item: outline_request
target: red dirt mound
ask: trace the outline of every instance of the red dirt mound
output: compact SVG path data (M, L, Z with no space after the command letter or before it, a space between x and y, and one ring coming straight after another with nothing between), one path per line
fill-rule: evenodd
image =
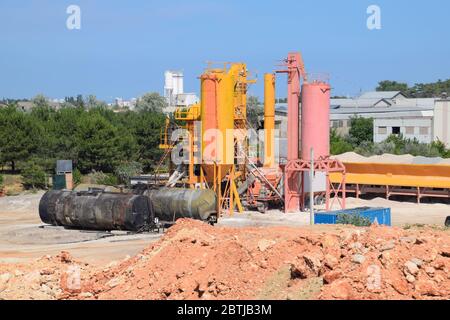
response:
M42 290L40 285L30 285L23 275L11 273L2 290L0 281L0 297L14 298L105 299L450 299L450 235L448 231L429 229L407 230L375 226L368 228L338 226L307 228L271 227L251 228L235 228L213 227L198 221L181 220L171 228L161 240L146 249L136 256L100 269L80 264L63 255L27 266L27 270L37 270L48 269L52 274L47 286L54 294L36 295ZM73 275L75 266L80 266L78 287ZM4 266L0 266L0 274L6 270ZM21 282L22 288L13 284Z

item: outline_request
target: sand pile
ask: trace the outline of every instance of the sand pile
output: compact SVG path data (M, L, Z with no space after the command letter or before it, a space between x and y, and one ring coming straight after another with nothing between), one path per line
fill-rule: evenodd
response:
M429 158L420 156L416 157L409 155L401 155L385 154L377 156L365 157L353 152L349 152L333 157L343 162L364 163L384 163L407 164L431 164L450 165L450 159L436 158Z
M69 285L67 268L78 264L68 257L45 258L29 266L25 274L12 275L9 267L10 278L5 284L0 296L8 298L81 299L450 299L450 232L431 229L407 230L375 226L368 228L338 226L307 228L272 227L268 228L236 228L214 227L193 220L180 220L160 241L152 245L136 256L98 269L85 265L80 266L80 285L75 288ZM46 284L55 294L40 295L42 278L50 272ZM39 272L41 281L34 280L34 287L24 277L31 272ZM0 266L0 273L4 273L4 266Z

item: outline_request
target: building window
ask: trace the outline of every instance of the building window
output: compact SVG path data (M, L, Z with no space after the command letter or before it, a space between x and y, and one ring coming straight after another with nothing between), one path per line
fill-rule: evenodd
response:
M383 134L383 135L387 134L387 127L378 127L378 134Z
M420 127L420 135L428 135L429 133L429 128L427 127Z
M332 128L336 129L338 128L342 128L343 126L343 121L341 120L333 120L332 123Z
M401 131L401 128L399 127L392 127L392 134L396 135L400 135Z
M405 133L408 135L414 135L415 129L415 127L409 126L407 128L406 126Z

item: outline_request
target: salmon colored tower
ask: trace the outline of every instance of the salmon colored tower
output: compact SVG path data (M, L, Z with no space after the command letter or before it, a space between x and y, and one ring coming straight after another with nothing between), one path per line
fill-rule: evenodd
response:
M304 83L302 87L301 128L301 160L311 161L311 149L314 149L314 160L329 158L330 152L330 87L328 84L321 82L315 82L311 83Z
M287 70L278 72L288 73L288 150L287 163L284 168L285 176L285 212L295 212L299 210L305 210L306 196L309 192L325 194L326 209L328 212L336 202L341 209L345 209L346 192L345 187L345 166L338 160L330 158L330 85L326 82L317 80L313 81L306 74L300 53L290 53L286 62ZM322 172L326 180L324 190L310 191L310 187L305 185L305 175L312 173ZM299 114L300 82L303 78L303 83L301 89L301 139L299 139ZM334 173L341 173L342 178L340 183L331 183L329 175ZM301 154L299 158L299 140L301 140ZM314 159L311 159L311 150L314 150Z
M288 70L279 71L277 72L287 73L288 79L288 93L287 97L288 103L288 128L287 137L288 143L287 158L288 162L297 160L299 157L299 111L300 89L300 79L305 76L303 61L300 53L296 52L292 53L289 53L285 65ZM285 208L286 212L295 212L299 210L300 196L298 192L300 181L298 176L295 172L287 171L285 173Z

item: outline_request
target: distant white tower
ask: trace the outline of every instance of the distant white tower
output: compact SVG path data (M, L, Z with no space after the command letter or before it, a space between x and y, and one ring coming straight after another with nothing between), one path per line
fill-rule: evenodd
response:
M176 105L176 98L179 94L183 94L184 93L183 82L183 72L179 71L166 71L165 74L165 78L164 95L170 107L172 107Z

